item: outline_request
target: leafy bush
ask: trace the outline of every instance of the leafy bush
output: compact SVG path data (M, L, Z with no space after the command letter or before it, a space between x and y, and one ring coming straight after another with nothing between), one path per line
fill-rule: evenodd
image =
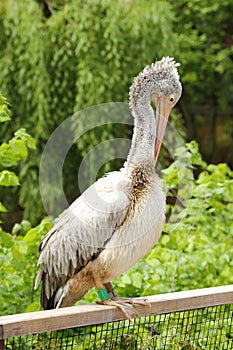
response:
M197 140L200 145L201 153L208 162L216 162L224 161L233 166L231 150L233 146L232 130L233 126L232 109L232 101L233 92L232 77L233 73L232 54L233 50L232 37L232 22L233 2L230 0L223 0L219 1L211 0L197 0L193 1L181 0L174 1L168 0L172 8L174 15L174 25L176 49L175 57L182 64L179 70L181 75L184 88L183 94L179 104L179 109L184 117L187 130L188 138Z
M37 268L37 251L38 245L42 238L48 231L52 227L49 218L45 218L37 227L31 229L29 221L23 220L21 224L17 224L13 227L12 234L0 231L0 278L1 282L0 293L0 314L11 314L30 311L34 311L39 309L39 294L34 295L33 287Z
M30 304L30 300L32 296L32 280L33 276L32 272L35 271L36 262L36 247L42 234L45 234L49 227L45 218L37 229L31 229L31 224L25 220L20 224L15 225L11 234L7 232L0 226L0 279L1 283L0 288L0 314L11 313L16 313L22 311ZM19 129L9 141L5 142L0 145L0 184L1 190L5 188L20 186L20 179L15 172L17 165L21 162L25 162L28 155L28 149L35 149L35 140L23 129ZM7 123L11 120L9 106L6 99L0 94L0 123ZM5 218L8 213L8 207L5 203L0 203L0 212L5 214ZM15 194L12 193L11 201L15 200ZM7 170L10 168L15 171Z
M28 148L35 148L35 141L24 129L20 129L14 133L14 137L8 142L3 142L0 146L0 186L8 187L13 186L19 186L19 179L15 172L7 169L14 166L19 165L20 161L26 161L28 154ZM0 123L6 122L11 120L9 106L6 99L0 94ZM2 212L6 212L7 210L1 202L0 207Z
M169 5L163 1L132 2L124 1L97 0L91 1L66 1L63 6L56 7L49 18L45 18L41 6L41 2L33 0L15 1L13 7L10 1L6 1L0 21L0 86L12 105L17 118L15 118L15 127L20 128L22 124L36 138L38 145L37 150L26 165L22 165L21 172L22 185L19 189L19 205L24 208L24 218L28 219L35 224L39 219L45 215L39 194L38 183L38 173L40 153L53 130L65 119L74 113L88 106L111 101L128 101L128 90L133 78L143 67L161 56L170 54L174 46L172 29L170 25L172 18ZM71 201L78 193L78 189L73 190L76 176L73 170L73 164L80 162L83 155L90 146L98 142L103 142L105 133L100 128L85 136L77 151L74 147L71 151L64 172L64 185L68 197ZM109 138L114 137L117 133L123 137L128 135L129 130L122 130L119 126L113 125L108 128L107 133ZM9 137L8 131L5 127L0 134L5 137ZM24 206L27 201L31 206ZM166 21L166 31L163 25Z

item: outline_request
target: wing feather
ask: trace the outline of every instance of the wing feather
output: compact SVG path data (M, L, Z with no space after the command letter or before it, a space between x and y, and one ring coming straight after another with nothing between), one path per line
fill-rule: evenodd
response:
M58 289L66 283L68 279L75 275L79 271L91 260L95 259L104 248L106 244L119 226L123 223L126 216L129 204L129 200L126 189L128 181L121 172L113 172L100 179L90 187L78 198L73 203L62 215L55 225L44 238L39 248L40 256L38 262L41 266L36 279L35 289L42 279L42 293L48 300L52 298Z

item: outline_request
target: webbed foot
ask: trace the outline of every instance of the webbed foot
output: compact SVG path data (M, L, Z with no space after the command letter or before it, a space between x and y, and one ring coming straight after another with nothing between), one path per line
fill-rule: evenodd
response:
M126 318L130 321L132 321L132 318L136 317L140 317L139 313L138 312L135 308L134 306L137 305L151 307L151 306L147 299L139 299L121 298L117 296L116 296L103 301L97 301L98 304L113 306L115 306L119 308L123 313Z

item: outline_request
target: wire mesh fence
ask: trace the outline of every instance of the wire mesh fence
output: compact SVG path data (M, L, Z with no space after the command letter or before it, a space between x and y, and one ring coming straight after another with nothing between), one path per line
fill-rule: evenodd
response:
M214 306L193 310L156 315L135 319L131 322L125 320L69 329L38 334L22 336L10 338L5 341L5 349L10 349L15 350L20 349L76 349L80 350L93 349L104 349L108 350L117 349L141 349L145 350L156 349L182 350L201 349L217 349L226 350L233 349L233 304Z

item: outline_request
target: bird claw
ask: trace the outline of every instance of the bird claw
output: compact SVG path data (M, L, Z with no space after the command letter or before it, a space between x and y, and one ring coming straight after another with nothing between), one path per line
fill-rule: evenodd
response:
M148 299L146 298L142 298L138 299L140 298L135 299L131 298L123 298L113 297L112 300L122 300L124 302L134 305L138 305L151 307L151 305Z
M134 305L148 306L151 307L151 305L147 299L145 298L142 300L138 299L122 298L117 297L113 297L113 298L105 300L106 301L98 301L95 303L110 306L115 306L119 308L123 313L126 318L130 321L132 321L132 318L139 317L141 317L140 316L138 312L134 307Z

